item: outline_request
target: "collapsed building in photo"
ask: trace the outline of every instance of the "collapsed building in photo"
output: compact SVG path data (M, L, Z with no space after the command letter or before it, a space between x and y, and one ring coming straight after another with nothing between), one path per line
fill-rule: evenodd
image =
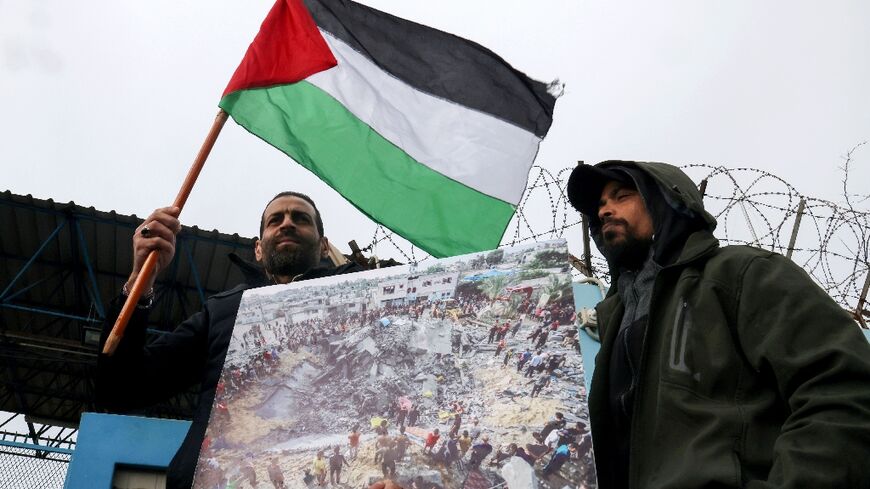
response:
M272 487L280 477L285 487L318 487L321 483L360 488L389 477L405 488L596 487L570 276L565 267L565 242L553 242L442 260L421 269L401 267L249 291L242 301L199 464L195 488L234 481L241 487Z

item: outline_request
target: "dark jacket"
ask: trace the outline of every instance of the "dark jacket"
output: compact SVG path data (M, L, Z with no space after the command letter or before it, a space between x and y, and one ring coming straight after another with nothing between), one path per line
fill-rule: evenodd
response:
M614 163L643 174L660 194L654 202L644 193L655 224L656 241L653 252L663 267L655 277L646 325L628 356L636 355L638 373L630 381L635 391L628 411L627 467L621 458L619 416L614 414L612 357L623 345L615 345L624 309L617 286L619 270L614 270L613 286L605 299L596 307L602 340L589 397L593 439L600 487L663 488L739 487L758 488L789 487L870 488L870 472L866 466L870 444L870 346L846 311L836 304L801 268L776 253L745 246L720 247L694 185L674 166L627 162ZM670 235L662 229L662 201L671 209L681 206L685 220L672 226ZM670 249L655 249L663 240Z
M129 323L124 336L113 356L99 355L96 394L98 405L110 411L124 412L156 403L199 383L199 397L191 427L168 469L167 489L191 487L198 456L204 437L216 391L243 292L249 288L268 284L263 277L258 280L249 280L253 285L243 284L209 298L200 311L183 322L173 331L162 335L147 345L145 327L148 311L137 309ZM359 266L353 263L337 268L317 267L298 277L296 281L312 279L361 270ZM104 326L101 348L112 327L124 301L124 296L114 301L112 310Z

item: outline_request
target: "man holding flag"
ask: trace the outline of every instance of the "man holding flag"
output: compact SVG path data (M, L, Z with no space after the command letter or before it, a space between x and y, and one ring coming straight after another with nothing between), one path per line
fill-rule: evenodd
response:
M96 392L98 405L113 411L126 411L156 403L197 384L201 385L198 402L192 425L181 447L170 464L167 482L169 488L191 487L195 468L242 295L247 288L298 281L358 271L359 267L352 263L337 268L321 266L321 259L327 256L328 244L320 214L312 200L304 194L284 191L268 203L261 217L260 238L255 244L255 256L263 271L262 277L250 277L248 283L208 298L201 312L192 316L175 329L146 345L145 327L153 296L153 279L145 297L139 302L126 333L113 356L99 356ZM133 237L134 267L119 299L113 305L113 314L107 315L103 337L104 342L127 291L141 270L145 258L153 249L159 253L158 270L171 263L175 250L175 237L182 227L178 219L178 208L169 207L155 210L137 229Z

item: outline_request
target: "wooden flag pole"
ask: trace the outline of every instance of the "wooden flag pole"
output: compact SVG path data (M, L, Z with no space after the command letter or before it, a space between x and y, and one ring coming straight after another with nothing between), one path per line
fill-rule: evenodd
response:
M144 291L145 286L150 280L155 271L159 252L153 249L146 259L132 287L109 336L101 353L111 356L116 349L123 335L127 325ZM185 204L188 197L220 132L229 116L225 111L219 110L210 130L197 155L175 199L173 205L181 210Z

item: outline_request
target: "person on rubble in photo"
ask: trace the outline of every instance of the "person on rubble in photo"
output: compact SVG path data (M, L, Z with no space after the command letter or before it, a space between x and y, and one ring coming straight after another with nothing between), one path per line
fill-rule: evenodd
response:
M461 427L462 422L462 418L460 413L455 413L453 421L450 433L449 431L450 436L458 436L459 431Z
M458 434L451 433L447 442L446 446L445 465L448 467L454 463L459 461L460 457L460 453L458 441Z
M428 433L425 440L424 449L424 453L432 454L432 451L438 441L440 437L440 432L438 428L435 428L434 430Z
M516 454L518 448L516 443L512 443L506 446L500 445L493 456L490 461L489 466L495 467L499 467L501 463L508 459L512 457Z
M506 346L506 343L505 339L501 339L498 343L495 350L494 357L498 357L503 350Z
M498 319L496 319L494 324L490 327L489 332L487 343L489 344L493 343L500 328Z
M541 325L539 325L535 327L527 337L531 342L531 343L535 343L537 339L537 338L543 330L545 326Z
M277 457L272 457L269 466L267 467L267 471L270 479L275 489L284 489L284 476L282 471L277 461Z
M402 405L399 409L397 415L397 419L396 424L399 426L404 426L406 418L408 414L408 410L406 406Z
M375 443L375 453L374 462L377 463L383 459L383 455L392 442L387 429L385 423L382 423L377 432L378 433L378 437Z
M526 363L533 357L531 351L527 346L523 352L519 354L517 366L517 373L521 372Z
M442 466L446 468L448 464L448 446L449 434L446 439L442 439L441 442L436 445L436 449L432 451L432 455L431 462Z
M540 393L542 389L548 385L550 381L550 374L547 372L543 372L539 374L538 379L534 379L528 383L530 384L534 384L530 393L530 397L534 398Z
M472 417L472 425L469 431L472 441L476 441L479 436L480 436L482 429L479 424L480 422L477 417Z
M559 320L554 320L550 326L550 330L551 332L555 332L558 331L560 324Z
M506 336L510 329L511 325L509 321L505 321L505 322L499 329L498 333L497 340L501 341L505 340Z
M538 337L537 342L535 347L539 349L540 349L546 346L546 343L549 337L550 331L549 329L543 329L540 333Z
M244 264L245 283L225 292L214 295L204 304L201 312L190 317L171 332L164 333L146 345L146 326L154 295L154 283L159 273L171 263L175 254L176 235L182 229L178 217L181 209L174 207L157 209L137 227L132 239L133 268L127 281L107 314L100 346L104 344L129 291L150 251L158 251L157 268L127 327L126 332L113 356L99 355L96 381L96 405L113 412L124 412L154 404L195 385L199 385L198 403L191 427L169 466L167 477L167 489L187 488L191 486L200 448L205 432L242 294L248 288L335 275L361 270L354 262L337 268L327 264L329 247L320 214L312 198L297 192L282 192L268 202L260 218L260 236L253 246L257 264Z
M415 403L408 414L408 426L411 427L415 426L418 420L420 412L418 408Z
M330 484L335 485L340 484L341 472L343 466L350 466L345 457L340 453L340 446L335 446L332 454L329 460L329 474Z
M555 370L556 370L564 366L567 360L565 355L559 354L554 354L548 358L545 369L549 374L553 374Z
M382 419L376 428L375 431L377 435L382 436L388 435L388 422L386 419Z
M523 323L523 322L525 315L521 314L514 324L512 325L510 330L512 339L513 338L515 338Z
M324 456L324 451L318 451L312 464L312 473L316 478L318 486L323 486L325 485L327 470L327 461Z
M257 487L257 476L254 464L254 456L252 452L247 452L241 466L240 470L243 475L248 481L252 487Z
M398 459L398 454L394 443L390 440L385 446L383 450L381 467L384 478L395 479L396 475L396 462Z
M479 467L486 457L489 456L493 449L492 445L490 444L488 435L482 435L480 442L473 445L471 449L472 453L469 463L470 467Z
M589 409L598 480L601 488L730 487L823 487L827 489L870 487L870 471L867 466L870 431L870 345L847 310L835 302L799 265L773 251L747 246L722 246L713 233L717 221L704 207L704 198L693 181L681 169L663 162L607 161L594 166L579 164L570 175L567 191L570 203L581 213L610 270L611 288L596 308L601 343L589 397Z
M552 431L562 429L568 424L562 412L555 412L554 416L545 424L539 433L533 433L533 437L538 441L542 441L549 436Z
M349 454L352 460L356 460L357 457L361 434L360 430L360 426L358 424L353 426L351 432L348 437L349 441Z
M462 435L458 438L458 442L460 450L460 457L463 458L465 457L472 443L472 439L469 434L468 430L463 430Z
M510 360L514 355L515 351L513 347L509 347L511 348L508 348L503 359L503 368L507 368L508 364Z
M528 366L524 375L526 377L531 378L538 368L542 364L544 360L544 356L542 350L538 350L533 357L528 361Z
M514 456L519 457L531 466L534 467L536 462L535 458L530 455L526 452L526 449L522 447L518 447L515 452Z
M564 464L566 462L571 458L575 458L579 448L578 444L571 442L573 443L558 446L554 451L550 460L544 468L542 473L545 479L558 472Z
M398 435L396 435L395 440L396 453L397 457L397 461L402 461L405 457L410 441L406 433L405 426L400 426Z

